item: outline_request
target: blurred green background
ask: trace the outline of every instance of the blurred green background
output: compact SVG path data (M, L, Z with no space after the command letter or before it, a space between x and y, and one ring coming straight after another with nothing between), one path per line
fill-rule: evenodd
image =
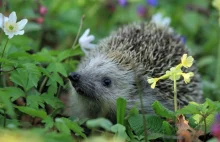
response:
M164 16L171 18L171 24L170 24L186 43L195 59L203 80L204 96L215 100L219 99L219 91L215 84L217 60L217 55L219 38L218 11L213 8L210 0L130 0L0 0L0 12L7 16L14 10L17 14L18 20L25 18L27 18L29 21L25 28L25 32L24 36L17 36L10 40L10 44L23 49L29 52L37 52L44 49L55 50L61 50L71 48L79 29L82 16L85 15L80 36L84 31L85 29L90 28L90 32L96 37L94 43L97 43L99 39L103 38L109 34L112 31L118 28L119 26L133 22L142 21L150 21L153 14L160 13ZM7 37L1 33L2 41L0 41L3 46Z

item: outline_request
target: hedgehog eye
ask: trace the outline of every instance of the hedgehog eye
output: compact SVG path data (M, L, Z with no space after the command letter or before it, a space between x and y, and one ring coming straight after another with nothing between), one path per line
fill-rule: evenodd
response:
M110 86L112 82L111 83L111 79L110 79L106 77L102 79L102 85L108 87Z

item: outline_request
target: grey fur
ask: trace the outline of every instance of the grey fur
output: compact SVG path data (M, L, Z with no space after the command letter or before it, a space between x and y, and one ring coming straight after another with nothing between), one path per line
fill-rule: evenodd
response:
M104 115L112 120L115 118L116 104L116 100L119 96L127 99L127 106L128 110L137 103L140 104L139 97L140 90L143 95L144 109L146 113L152 113L152 109L151 104L156 100L157 100L170 109L173 109L173 86L170 80L159 81L155 89L151 89L149 84L145 81L150 77L158 77L164 74L170 68L180 63L181 56L185 53L188 53L187 47L181 42L180 37L168 31L168 29L159 27L152 23L145 24L143 27L137 23L125 26L119 29L108 37L100 41L96 49L92 50L81 62L77 70L80 75L80 80L78 83L74 83L74 87L84 91L84 95L74 95L71 100L72 104L72 115L79 117L86 117L93 118ZM178 81L178 102L179 106L185 105L190 101L195 101L200 102L202 97L202 90L200 84L200 78L197 72L195 65L190 68L183 71L192 71L195 75L189 84L185 84L183 80ZM105 76L111 79L112 83L110 87L106 87L102 85L102 80Z

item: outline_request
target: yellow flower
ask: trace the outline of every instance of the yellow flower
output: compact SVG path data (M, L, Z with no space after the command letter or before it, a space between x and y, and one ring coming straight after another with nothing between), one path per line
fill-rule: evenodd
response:
M175 80L173 79L178 80L179 80L181 75L182 71L181 69L176 67L173 67L169 70L171 71L166 71L166 75L168 75L170 80Z
M194 73L192 72L188 72L190 73L183 73L181 74L183 77L186 84L190 82L190 77L193 77L194 75Z
M181 62L182 66L185 66L183 67L188 68L192 66L194 60L192 56L187 57L187 54L184 54L181 59Z
M158 80L160 79L158 78L150 78L149 80L148 78L148 83L151 84L151 88L154 89Z
M213 6L219 11L220 11L220 0L213 0L212 3Z

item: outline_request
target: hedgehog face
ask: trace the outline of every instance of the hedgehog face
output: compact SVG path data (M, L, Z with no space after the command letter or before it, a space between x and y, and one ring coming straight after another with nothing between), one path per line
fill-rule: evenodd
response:
M118 64L111 59L108 58L108 57L101 54L96 54L96 55L88 57L84 59L79 66L77 71L73 73L70 73L69 78L73 86L78 94L79 98L88 99L90 100L88 101L94 101L95 103L100 102L100 103L96 105L99 105L103 103L108 103L104 105L115 105L116 100L120 95L120 97L124 97L128 96L128 92L134 91L134 75L132 71L128 71L124 69Z

